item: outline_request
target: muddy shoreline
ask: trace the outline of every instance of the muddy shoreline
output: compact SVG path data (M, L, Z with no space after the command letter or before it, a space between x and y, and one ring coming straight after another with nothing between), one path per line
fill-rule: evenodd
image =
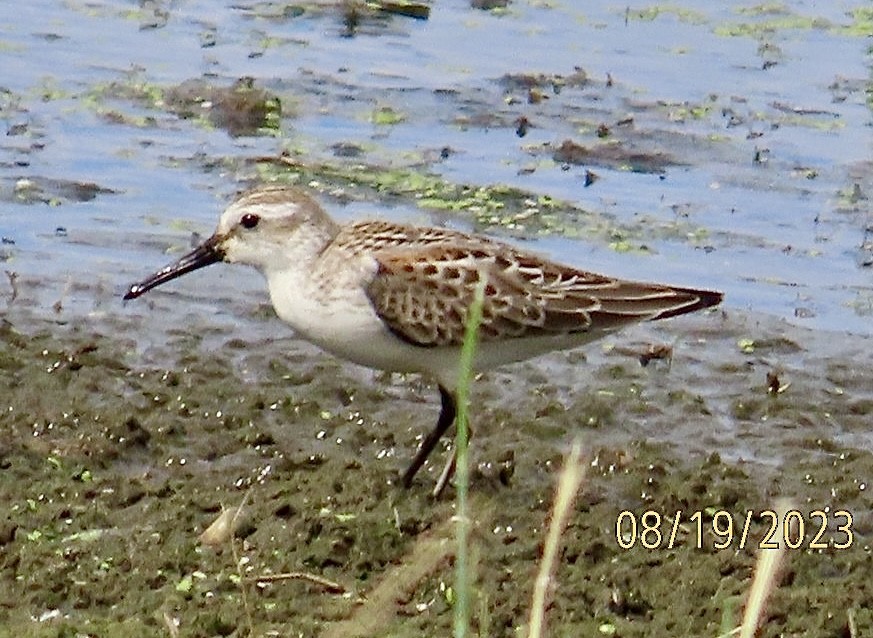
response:
M119 311L119 319L51 321L23 305L4 313L0 367L4 414L0 459L7 512L0 525L0 624L20 635L168 635L168 617L183 635L438 635L450 631L452 577L451 498L434 502L428 494L436 470L429 465L411 490L401 490L396 480L437 411L436 391L423 380L374 373L334 360L290 336L260 338L202 321L170 330L162 353L137 344L150 312ZM851 612L860 636L873 626L868 578L873 563L869 448L870 340L815 334L779 322L720 310L712 314L642 328L586 350L551 356L484 375L474 389L473 490L476 564L475 625L482 635L512 635L524 625L557 470L571 437L582 434L591 468L565 536L549 624L556 635L587 634L609 625L619 636L718 635L725 623L737 622L755 558L754 543L714 550L713 516L728 511L739 527L748 511L771 509L777 496L791 498L806 521L806 539L790 555L761 635L844 635ZM649 510L683 522L674 547L621 547L614 528L622 511L625 523ZM247 492L244 521L234 547L204 548L197 537L225 507L238 506ZM342 584L346 594L329 593L306 581L258 582L257 577L301 571ZM673 345L673 360L640 365L635 354L652 343ZM827 511L826 549L812 549L812 510ZM844 550L839 529L839 511L851 511L853 538ZM765 372L776 371L783 391L768 395ZM752 518L749 539L764 538L766 519ZM257 319L267 335L278 327L270 315ZM212 332L223 347L204 347L201 335ZM693 512L701 512L700 550Z

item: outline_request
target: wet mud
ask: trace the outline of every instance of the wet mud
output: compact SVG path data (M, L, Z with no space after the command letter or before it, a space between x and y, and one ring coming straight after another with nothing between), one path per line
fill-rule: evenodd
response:
M0 362L3 420L0 456L5 513L0 519L0 625L23 636L445 635L451 631L454 543L452 491L437 501L428 494L442 459L435 458L408 491L397 480L438 411L435 388L417 378L376 373L339 362L290 336L254 339L203 319L142 344L150 312L120 320L50 322L13 303L3 320ZM869 575L873 569L869 414L873 404L869 339L850 338L823 351L823 339L795 327L721 311L641 328L586 350L554 355L484 375L474 384L473 423L474 630L481 636L514 636L524 629L561 458L574 436L585 442L587 476L565 533L548 620L553 635L720 635L738 623L760 543L771 537L766 511L788 497L797 513L786 529L791 546L760 635L846 636L850 622L860 636L873 629ZM210 548L198 537L223 511L243 504L235 537ZM641 363L640 356L661 345L672 356ZM269 334L279 322L268 314L258 320Z

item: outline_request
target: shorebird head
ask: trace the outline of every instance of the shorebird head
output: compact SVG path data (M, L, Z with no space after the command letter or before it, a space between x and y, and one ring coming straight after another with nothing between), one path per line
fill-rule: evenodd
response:
M251 265L264 272L295 266L299 268L301 262L316 255L337 232L337 226L316 201L300 190L291 187L271 185L260 187L243 194L224 211L214 234L195 249L138 283L131 285L124 297L125 300L134 299L154 288L187 273L221 261Z

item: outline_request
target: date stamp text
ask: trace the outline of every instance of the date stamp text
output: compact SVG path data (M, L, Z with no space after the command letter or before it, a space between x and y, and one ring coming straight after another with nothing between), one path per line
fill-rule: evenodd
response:
M723 509L709 512L696 511L690 514L679 510L669 516L654 510L648 510L638 514L629 510L623 510L617 516L615 526L615 538L620 548L628 550L638 546L649 550L672 549L682 543L693 543L698 550L708 545L717 550L732 548L814 550L833 548L839 550L849 549L854 544L853 515L847 510L824 511L820 509L803 512L797 509L790 509L780 514L773 510L747 511L734 515ZM753 531L753 523L760 523L761 530Z

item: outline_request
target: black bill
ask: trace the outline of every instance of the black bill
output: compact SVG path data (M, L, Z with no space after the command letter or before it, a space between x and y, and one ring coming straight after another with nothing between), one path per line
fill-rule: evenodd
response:
M218 246L219 238L213 235L197 248L182 257L174 263L166 266L141 282L131 285L124 297L124 300L135 299L152 289L187 273L204 267L222 260L223 252Z

